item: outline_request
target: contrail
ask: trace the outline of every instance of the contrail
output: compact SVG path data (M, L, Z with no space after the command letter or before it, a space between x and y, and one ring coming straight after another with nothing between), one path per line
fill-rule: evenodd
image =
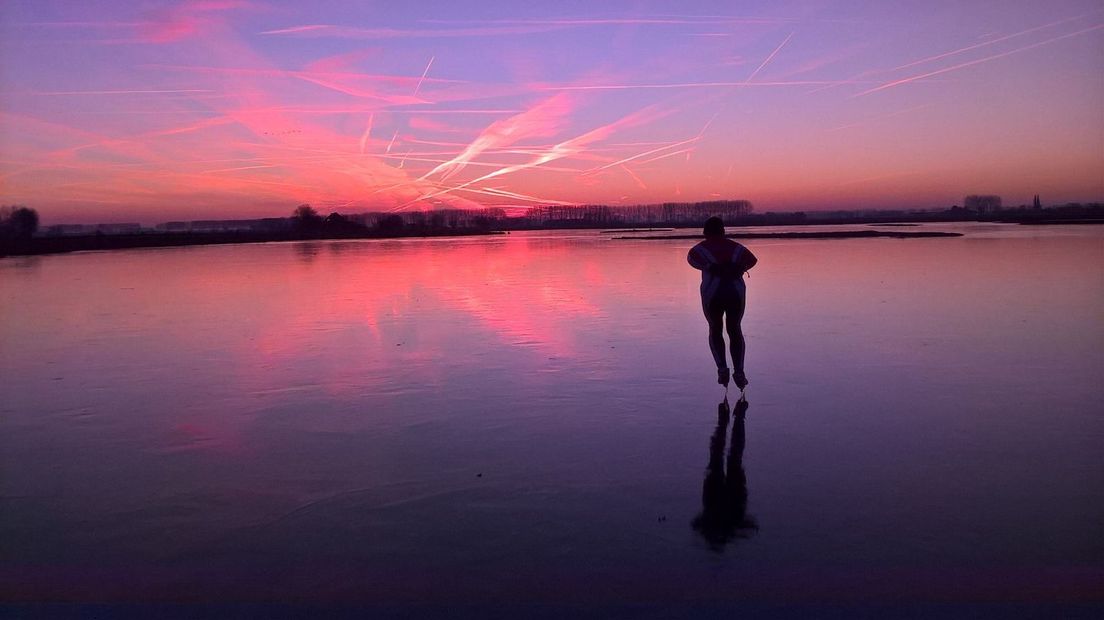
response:
M700 139L700 135L689 139L665 145L658 148L647 151L589 170L583 172L583 174L593 174L609 168L617 166L672 148L696 142Z
M420 20L424 23L435 24L485 24L508 25L559 25L564 26L587 25L715 25L719 23L740 24L775 24L795 21L794 19L778 18L756 18L733 16L714 16L692 17L671 16L671 17L658 16L650 18L578 18L556 19L505 19L483 20L450 20L434 19Z
M364 154L366 147L367 142L369 138L373 123L374 113L369 116L366 128L360 140L360 150L361 154Z
M641 189L647 190L648 188L640 178L630 169L626 165L621 165L620 168L626 172L637 184Z
M362 39L425 38L482 37L504 35L517 35L541 33L568 28L570 25L539 24L527 25L508 25L462 28L431 29L361 28L328 24L312 24L259 32L260 35L268 35Z
M520 114L496 121L483 130L465 149L451 160L438 166L421 176L418 180L422 181L439 172L442 173L442 180L446 180L462 170L470 161L478 157L486 150L512 144L523 138L528 134L545 132L567 114L567 105L570 100L564 94L556 94Z
M864 77L876 75L884 71L872 70L867 70L859 73L847 79L847 80L832 84L825 85L808 91L806 94L812 94L832 89L845 84L871 83L875 83L875 80L859 80Z
M745 83L750 83L756 76L778 53L788 42L793 37L794 33L792 31L786 38L756 69L745 81Z
M894 81L856 94L851 98L862 96L911 82L1001 58L1049 44L1061 40L1069 38L1104 28L1104 23L1071 33L991 56L967 62L922 74Z
M413 97L417 95L424 80L436 56L431 56L431 57L424 70L419 80L413 93Z
M577 204L577 203L537 197L496 188L483 187L479 189L464 188L460 191L465 191L485 194L494 196L511 198L538 203L542 202L568 206Z
M956 55L968 51L988 46L1038 31L1081 19L1092 14L1089 13L1070 18L1053 22L980 43L922 59L917 60L906 64L895 67L889 71L894 71L907 68Z
M759 87L796 86L835 86L849 84L867 84L874 83L874 80L852 80L803 80L760 82L733 82L729 81L719 82L699 82L656 84L615 84L593 85L557 86L544 86L534 89L541 91L605 90L660 89L685 88Z
M257 165L253 166L246 166L227 168L216 169L199 171L199 174L207 174L225 172L237 171L253 169L275 168L279 165Z
M63 95L111 95L134 94L169 94L192 93L212 93L217 91L207 89L174 89L170 90L109 90L87 91L54 91L33 93L39 95L46 95L50 96Z
M398 130L395 130L395 131L386 149L385 153L390 153L391 150L397 137Z
M576 138L556 145L540 156L528 162L512 165L503 166L498 169L471 180L452 187L447 187L420 197L393 208L392 212L401 210L410 205L420 201L432 199L444 194L467 188L475 184L503 175L535 167L540 165L566 156L573 153L569 145L580 138ZM419 181L425 180L425 174Z
M381 158L394 160L398 159L424 163L435 164L441 163L445 160L422 156L418 153L412 152L400 155L379 155ZM557 172L563 172L574 173L579 172L579 169L553 166L542 166L542 170ZM470 162L470 166L477 167L501 169L505 164L486 162ZM423 182L433 183L433 181L425 181Z
M620 128L654 120L657 114L654 106L650 106L611 123L598 127L578 136L555 144L541 152L536 152L534 158L521 164L507 165L474 179L455 186L443 188L402 204L391 211L398 211L416 202L431 199L446 193L466 188L492 178L536 167L564 158L579 155L593 142L604 139L609 135ZM443 166L439 166L417 180L423 181ZM480 152L498 145L484 145L479 151ZM462 153L450 161L456 161L465 157ZM532 112L549 103L546 102L528 112ZM477 143L490 128L472 143ZM677 144L660 148L671 148ZM472 150L470 145L465 152ZM701 139L699 135L692 140ZM467 157L465 161L470 161L471 157Z
M322 25L308 25L298 26L274 30L260 32L259 34L265 35L278 34L290 34L322 30L333 27L333 26L321 24Z
M691 147L689 148L683 149L676 151L659 155L639 162L640 165L642 165L663 159L683 154L689 155L694 149Z
M720 113L719 111L714 113L712 117L707 121L703 127L699 132L697 136L699 138L701 138L714 121Z
M148 132L121 139L124 140L135 140L141 138L150 138L191 132L222 125L230 124L236 121L226 117L214 117L197 122L190 125L162 130Z

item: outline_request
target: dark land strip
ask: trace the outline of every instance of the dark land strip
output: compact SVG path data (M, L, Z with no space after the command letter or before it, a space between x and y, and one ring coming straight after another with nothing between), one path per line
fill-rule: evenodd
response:
M49 237L38 237L4 242L0 239L0 256L18 256L52 254L69 252L206 245L300 241L383 239L476 236L505 234L498 231L474 230L449 230L437 232L430 231L402 234L382 234L374 232L350 234L325 234L319 235L288 233L222 232L145 233L125 234L107 234Z
M743 232L726 234L726 238L739 239L838 239L861 238L922 238L945 237L961 237L963 233L930 231L906 232L867 230L856 230L852 231L822 231L747 233ZM676 239L685 240L703 238L699 233L692 235L657 235L635 236L619 236L611 238L622 240L667 240Z

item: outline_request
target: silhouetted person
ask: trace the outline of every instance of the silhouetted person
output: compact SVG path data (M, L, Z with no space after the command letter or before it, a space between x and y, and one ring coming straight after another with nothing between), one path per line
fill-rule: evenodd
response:
M692 527L703 536L713 550L722 551L725 544L736 538L749 538L758 528L756 521L747 514L748 495L746 478L742 463L745 440L744 422L748 404L744 399L739 400L733 412L733 425L726 472L725 453L726 432L729 420L729 406L727 399L718 405L718 422L710 441L709 458L702 494L702 512L692 522Z
M703 231L705 238L688 252L687 260L692 267L702 271L701 296L703 310L709 325L709 345L718 369L718 383L728 386L730 371L726 361L725 345L723 331L726 325L729 336L732 361L732 378L739 389L743 390L748 383L744 371L745 343L741 326L746 300L746 288L742 275L757 263L757 258L744 246L726 238L722 220L718 217L711 217L706 221Z

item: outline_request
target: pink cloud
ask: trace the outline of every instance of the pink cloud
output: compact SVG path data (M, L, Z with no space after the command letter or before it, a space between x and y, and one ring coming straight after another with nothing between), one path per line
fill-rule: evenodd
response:
M147 20L137 24L138 38L141 42L161 44L175 42L201 35L208 31L211 26L219 23L220 19L215 14L251 6L250 3L236 0L188 0L173 7L152 12Z
M424 131L448 134L461 134L470 133L470 130L459 128L454 124L441 121L431 117L414 115L406 122L410 128Z

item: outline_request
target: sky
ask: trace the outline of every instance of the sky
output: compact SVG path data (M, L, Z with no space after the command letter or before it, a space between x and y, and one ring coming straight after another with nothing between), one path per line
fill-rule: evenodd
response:
M297 204L308 203L323 213L594 203L613 205L727 199L749 199L758 211L890 208L946 208L974 193L1002 195L1006 205L1029 204L1036 193L1046 203L1104 201L1104 4L1098 0L925 2L777 1L682 2L348 1L279 2L272 0L94 1L6 0L0 4L0 204L25 204L38 210L44 224L288 216Z

